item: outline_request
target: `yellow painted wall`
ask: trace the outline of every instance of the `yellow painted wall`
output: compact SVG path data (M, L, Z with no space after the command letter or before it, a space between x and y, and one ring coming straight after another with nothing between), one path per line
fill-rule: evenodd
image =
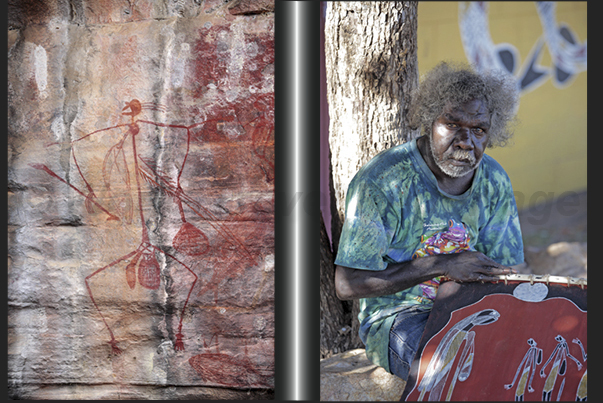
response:
M587 181L587 71L582 71L564 88L555 87L551 77L532 90L521 94L518 116L521 122L516 131L512 144L503 148L490 149L486 152L500 162L510 176L516 195L519 208L526 207L549 198L561 196L565 191L586 191ZM468 62L462 42L459 25L459 2L419 2L418 17L418 56L419 72L422 74L443 60ZM545 34L534 2L489 2L488 15L489 33L494 44L510 43L519 51L519 65L524 63L538 39ZM587 2L558 2L555 9L557 23L566 23L581 43L587 40ZM549 67L552 62L548 48L545 44L539 64Z

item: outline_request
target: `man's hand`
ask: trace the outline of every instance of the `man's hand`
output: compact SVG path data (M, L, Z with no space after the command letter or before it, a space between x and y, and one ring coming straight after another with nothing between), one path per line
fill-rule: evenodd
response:
M379 271L362 270L341 266L336 266L335 279L335 286L338 297L343 300L347 300L393 294L439 276L445 276L454 281L463 282L495 281L499 279L497 275L516 274L516 270L510 267L499 264L480 252L466 251L456 254L443 254L423 257L405 262L389 264L385 270Z
M499 264L487 256L480 252L471 251L468 251L456 254L440 255L448 257L447 262L440 262L445 265L444 270L445 276L454 281L461 282L493 281L498 280L499 275L515 274L517 271L510 267Z

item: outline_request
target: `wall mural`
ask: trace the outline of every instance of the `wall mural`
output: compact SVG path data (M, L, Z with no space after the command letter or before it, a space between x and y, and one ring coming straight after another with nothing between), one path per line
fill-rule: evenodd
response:
M522 94L536 89L550 78L554 85L559 88L567 87L579 73L587 70L587 41L580 43L578 37L567 24L557 22L555 2L534 2L542 27L543 33L533 46L528 56L522 62L516 47L508 43L501 43L495 44L491 38L488 20L488 2L459 2L459 25L461 37L467 59L481 71L502 70L515 77ZM545 44L552 59L551 66L544 66L540 64L544 50Z

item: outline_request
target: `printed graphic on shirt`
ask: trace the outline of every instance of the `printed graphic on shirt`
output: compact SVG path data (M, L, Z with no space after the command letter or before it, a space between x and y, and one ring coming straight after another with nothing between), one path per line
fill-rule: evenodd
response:
M459 253L466 250L475 250L469 244L469 238L466 227L463 223L458 223L450 218L448 229L436 233L427 238L423 234L421 237L421 244L420 248L416 250L412 256L412 259L427 256L442 254L446 254ZM423 295L418 300L428 299L434 301L438 287L441 281L441 277L437 277L420 284Z

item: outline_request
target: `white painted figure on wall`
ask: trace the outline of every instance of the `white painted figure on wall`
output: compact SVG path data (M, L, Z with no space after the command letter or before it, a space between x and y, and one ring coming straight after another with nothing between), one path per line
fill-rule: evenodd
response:
M557 22L556 7L555 2L535 2L535 6L542 25L542 33L523 62L516 47L509 43L501 43L495 44L491 37L488 16L489 2L459 2L459 26L463 45L467 59L480 71L501 70L507 72L515 77L522 94L536 89L550 78L555 86L559 88L566 88L579 73L587 70L587 40L581 43L569 25L562 22ZM551 57L551 66L545 66L540 64L545 46Z

